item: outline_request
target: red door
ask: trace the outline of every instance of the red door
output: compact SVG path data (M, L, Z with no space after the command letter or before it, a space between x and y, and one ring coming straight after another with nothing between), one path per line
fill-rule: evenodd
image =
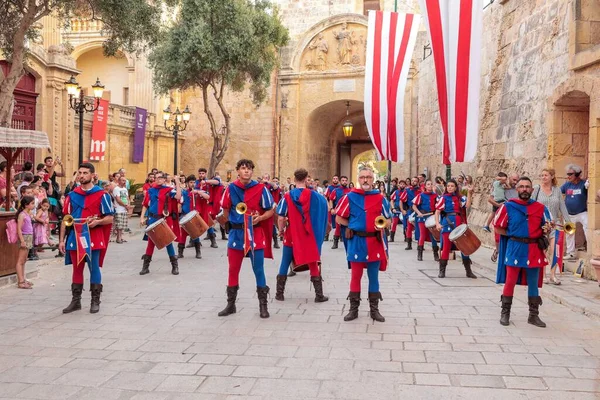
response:
M13 113L11 126L16 129L35 130L36 100L38 95L35 91L36 78L31 74L27 72L20 80L14 92L15 103ZM24 149L13 165L16 171L21 170L23 164L27 161L34 163L35 153L35 149ZM0 65L5 75L9 72L10 65L5 61L0 61Z

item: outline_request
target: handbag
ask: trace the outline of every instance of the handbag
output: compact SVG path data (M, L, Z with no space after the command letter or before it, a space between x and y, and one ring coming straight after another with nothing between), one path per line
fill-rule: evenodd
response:
M6 224L6 230L7 238L9 243L13 244L17 243L18 239L17 228L17 223L16 219L10 219Z

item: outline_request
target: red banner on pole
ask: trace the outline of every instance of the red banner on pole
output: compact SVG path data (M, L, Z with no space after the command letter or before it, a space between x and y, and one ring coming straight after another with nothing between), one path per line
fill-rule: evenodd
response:
M94 112L91 137L90 155L89 159L95 161L103 161L104 159L106 147L106 136L108 116L109 101L107 100L101 99L98 107Z

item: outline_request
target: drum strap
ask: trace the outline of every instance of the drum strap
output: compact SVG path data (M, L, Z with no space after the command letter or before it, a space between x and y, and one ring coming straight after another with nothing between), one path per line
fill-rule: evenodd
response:
M244 224L239 224L231 223L230 225L230 229L236 229L243 230L244 228Z
M377 232L370 232L360 231L356 231L352 230L353 234L359 237L379 237L379 233Z
M458 215L458 214L454 212L449 212L451 213L445 213L445 216L454 216Z
M527 238L510 236L509 239L514 241L528 244L537 243L538 239L539 238Z

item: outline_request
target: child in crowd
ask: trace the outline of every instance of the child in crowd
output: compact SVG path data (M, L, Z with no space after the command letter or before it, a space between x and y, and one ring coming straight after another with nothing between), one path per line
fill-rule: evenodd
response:
M496 212L502 204L506 201L505 190L510 188L508 181L508 177L506 173L499 171L493 183L493 187L491 195L493 196L493 200L499 205L492 205L492 212L489 216L487 220L486 225L482 228L491 233L490 225L494 217Z
M44 198L41 202L38 210L35 216L34 233L34 246L42 248L44 244L49 244L49 212L50 204L48 199ZM43 251L42 249L38 249L38 251Z
M17 231L18 239L20 244L16 269L18 281L17 285L19 289L32 289L33 284L25 279L25 266L28 256L29 250L33 248L33 227L30 213L33 211L35 204L35 199L31 196L24 196L21 200L16 216L17 222Z

